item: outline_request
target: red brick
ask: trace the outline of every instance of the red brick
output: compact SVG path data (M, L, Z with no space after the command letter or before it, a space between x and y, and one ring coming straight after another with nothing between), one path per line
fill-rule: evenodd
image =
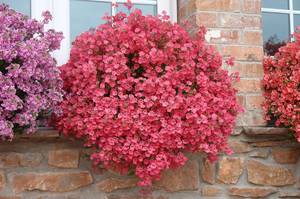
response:
M184 6L186 6L187 3L189 3L189 1L183 0L178 0L178 7L180 8Z
M261 46L263 42L262 36L262 32L260 31L245 31L243 35L243 42L244 44L253 45L257 45Z
M244 92L251 93L258 92L262 91L262 84L261 80L252 79L248 80L250 79L241 79L240 81L235 83L234 86L239 92Z
M261 0L244 0L243 7L243 12L246 13L260 14L261 12Z
M263 48L261 47L240 46L232 46L228 45L223 47L223 55L226 56L231 56L235 58L236 60L245 61L260 61L262 60L264 55L263 52Z
M196 0L191 0L192 4L193 3L197 10L202 11L217 11L217 1L207 0L200 0L202 1Z
M178 17L178 19L179 23L183 22L185 18L186 18L188 14L186 6L179 8Z
M209 42L212 43L217 43L215 44L222 43L227 43L232 44L239 43L241 38L241 34L239 30L209 30L206 35L206 38L209 37Z
M240 0L218 0L214 2L218 3L217 4L217 7L218 11L225 11L236 12L240 11L241 8L240 4ZM197 1L199 2L203 1L201 0L202 1Z
M261 29L262 27L262 18L259 16L244 16L240 19L242 19L242 22L243 28Z
M246 106L248 110L262 109L262 104L264 100L264 97L261 95L257 96L247 96L246 99Z
M198 13L194 15L188 20L190 21L195 20L196 26L204 26L208 28L216 27L217 25L217 14L215 13Z
M240 77L263 77L264 73L263 67L262 63L249 63L235 62L235 65L227 69L231 72L239 72Z
M220 13L218 15L218 27L231 28L242 28L243 26L242 16L240 14L236 14Z
M245 96L239 95L238 94L237 99L239 104L243 107L245 106Z
M196 2L195 4L198 11L224 11L237 12L241 10L240 1L241 0L194 0L191 2Z
M189 2L190 1L182 0L178 0L178 7L180 8L186 6Z
M184 4L186 5L187 13L188 14L192 14L198 11L197 9L196 2L195 0L189 0L188 3Z

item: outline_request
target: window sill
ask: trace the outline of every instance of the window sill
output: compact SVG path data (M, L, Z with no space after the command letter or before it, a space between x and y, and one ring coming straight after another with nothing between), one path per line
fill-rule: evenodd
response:
M248 137L260 137L269 136L267 137L274 136L287 136L292 134L293 133L290 129L286 128L270 127L243 127L241 133L242 134L246 135ZM39 127L41 128L38 128L36 133L32 134L28 134L16 135L15 140L49 140L62 139L66 139L66 138L62 135L56 130L52 128L43 127ZM68 139L72 139L73 138L68 138Z
M53 140L62 139L63 137L58 131L52 128L44 127L39 127L36 132L32 134L21 134L15 135L15 136L14 140L19 141L24 141L28 140L33 141Z
M287 128L273 127L244 127L242 133L250 137L265 136L286 136L292 133L292 131L291 130Z

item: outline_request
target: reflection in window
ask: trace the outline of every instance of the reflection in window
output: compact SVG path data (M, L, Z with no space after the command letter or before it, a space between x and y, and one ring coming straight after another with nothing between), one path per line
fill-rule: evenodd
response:
M267 41L264 41L264 50L265 54L273 56L278 52L279 48L285 45L286 43L286 41L278 39L279 38L275 35L270 37L269 37Z
M262 0L262 7L264 8L268 8L283 9L289 9L289 0ZM300 1L298 0L293 0L296 1Z
M113 10L115 11L112 13L117 13L121 11L129 15L129 11L124 3L118 3L116 7L112 7L112 1L106 2L99 1L77 0L70 0L70 31L71 41L74 41L77 36L81 33L94 28L101 24L105 23L105 20L103 20L103 15L111 15ZM153 1L149 1L144 4L140 3L133 4L133 8L130 10L140 9L144 15L157 15L157 4Z
M157 13L156 5L150 5L138 4L134 4L133 8L130 10L140 9L144 15L156 15ZM128 9L125 5L121 3L122 4L118 4L117 11L118 12L123 12L127 14L129 14L129 10Z
M262 17L263 15L263 33L264 45L265 53L269 55L274 55L278 50L284 44L291 39L290 35L293 33L296 28L300 26L300 0L263 0ZM289 6L289 2L291 3Z
M300 10L300 1L298 0L293 0L293 8L296 10Z
M31 0L0 0L0 4L4 3L5 4L9 5L10 7L18 12L22 13L28 16L32 15L31 14Z
M289 15L287 14L273 13L263 13L263 28L264 26L263 35L264 43L265 53L269 55L274 55L278 50L281 46L285 44L289 37Z
M101 18L106 14L111 15L111 3L104 2L77 0L71 0L70 3L70 23L71 41L74 41L76 37L77 36L81 33L90 29L94 28L100 24L105 23L105 22L106 21Z
M295 29L300 26L300 15L294 15L294 27Z

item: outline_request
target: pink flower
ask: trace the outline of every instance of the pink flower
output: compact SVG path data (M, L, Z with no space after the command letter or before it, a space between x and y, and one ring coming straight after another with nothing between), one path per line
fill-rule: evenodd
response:
M42 14L43 18L44 16L43 22L44 24L48 24L50 20L51 21L52 20L52 16L50 12L48 11L44 11Z
M67 94L61 105L64 114L57 117L57 126L64 134L86 139L86 145L95 148L94 153L91 157L95 165L101 164L108 168L123 173L133 169L140 180L138 184L142 186L150 186L154 180L158 180L164 170L183 166L187 160L183 152L204 152L212 160L216 160L219 153L230 152L227 140L235 124L235 118L241 110L236 97L236 91L232 86L232 78L222 68L222 57L212 48L208 47L204 39L205 29L201 28L196 37L192 37L181 27L177 24L172 24L163 17L143 16L140 11L135 10L128 17L123 13L118 14L92 32L85 32L77 38L73 45L69 62L61 67L61 75L64 81L64 87Z
M131 10L133 6L133 2L132 4L131 0L127 0L126 4L125 2L124 5L124 6L128 8L128 10Z
M229 66L234 66L234 61L235 61L234 57L230 57L226 60L226 64Z
M266 114L265 119L268 120L275 119L275 125L280 126L285 126L291 128L295 133L296 138L300 141L300 95L300 69L299 65L300 59L300 48L299 44L300 40L300 33L296 32L293 36L295 40L286 44L286 45L280 48L278 53L273 57L265 57L264 62L264 73L265 71L263 82L265 89L265 100L263 104L263 108Z
M117 8L119 6L118 3L112 3L112 7L113 7Z

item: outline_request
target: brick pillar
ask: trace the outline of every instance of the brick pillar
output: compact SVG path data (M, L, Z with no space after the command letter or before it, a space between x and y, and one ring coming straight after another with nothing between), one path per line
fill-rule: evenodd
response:
M181 23L187 20L193 25L191 32L196 30L200 26L206 26L208 30L206 38L209 43L215 45L224 57L231 56L235 57L236 62L234 68L227 68L231 72L239 72L242 80L234 86L239 90L238 96L241 103L245 109L245 113L239 117L237 126L261 126L265 125L263 118L263 114L260 105L263 101L261 81L263 76L263 68L262 64L263 56L262 26L261 11L261 0L178 0L178 21Z

